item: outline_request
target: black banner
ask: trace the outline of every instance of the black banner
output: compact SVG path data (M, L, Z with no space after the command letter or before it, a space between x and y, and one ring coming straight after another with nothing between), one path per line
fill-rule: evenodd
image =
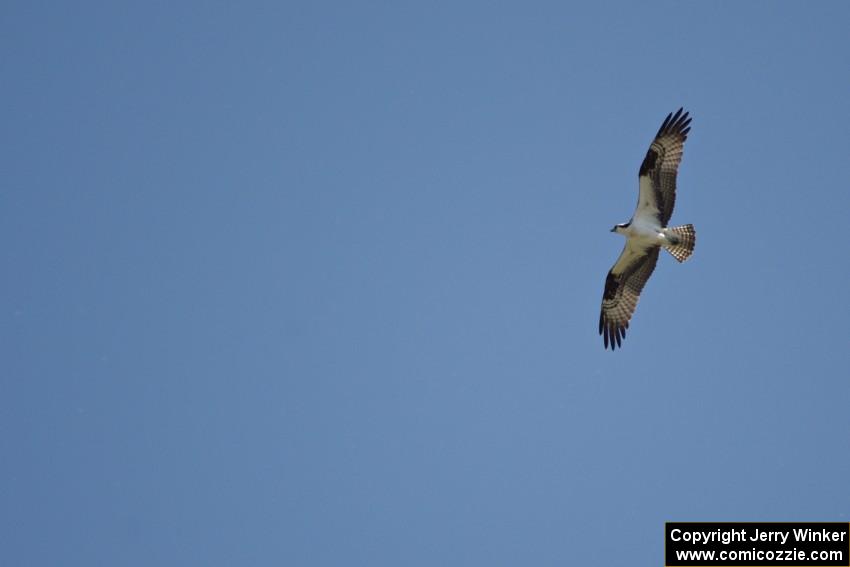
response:
M727 566L749 566L768 567L777 566L834 567L850 567L850 523L766 522L717 522L668 522L665 526L665 567Z

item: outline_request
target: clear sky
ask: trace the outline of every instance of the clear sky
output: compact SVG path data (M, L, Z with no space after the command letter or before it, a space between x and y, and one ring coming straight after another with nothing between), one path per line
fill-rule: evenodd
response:
M664 521L850 520L850 318L847 215L850 210L850 3L784 3L350 2L143 2L139 3L5 2L0 12L3 116L0 203L0 456L0 565L218 566L662 565ZM596 329L604 278L624 244L609 228L632 216L639 163L664 116L681 105L693 114L672 222L697 226L697 253L682 266L665 253L643 295L621 351L605 351Z

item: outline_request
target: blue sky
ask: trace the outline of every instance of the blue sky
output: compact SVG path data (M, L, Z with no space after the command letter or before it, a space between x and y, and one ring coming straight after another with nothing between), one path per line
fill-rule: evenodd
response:
M850 352L847 245L850 54L848 3L674 3L579 5L564 3L9 3L0 16L4 114L0 230L0 369L0 499L1 563L11 565L478 565L662 564L664 521L850 521ZM647 285L622 350L605 352L596 327L604 277L623 246L609 228L633 213L640 160L664 116L681 105L693 113L673 223L695 223L699 237L694 258L681 266L665 254Z

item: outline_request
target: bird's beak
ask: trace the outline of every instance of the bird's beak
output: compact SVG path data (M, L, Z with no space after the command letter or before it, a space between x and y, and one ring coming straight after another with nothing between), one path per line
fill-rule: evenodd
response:
M616 226L614 227L610 230L610 232L614 233L612 232L616 232L617 227Z

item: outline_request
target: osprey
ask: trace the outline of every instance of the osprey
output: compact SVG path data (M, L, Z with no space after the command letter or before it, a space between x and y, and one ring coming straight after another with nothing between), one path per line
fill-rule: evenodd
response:
M675 114L670 113L663 122L639 169L639 197L636 209L630 222L613 226L611 231L624 235L627 239L624 249L607 276L603 296L598 331L603 337L605 347L613 350L621 344L643 288L655 268L661 247L667 249L677 261L682 262L689 258L694 251L696 236L694 228L691 224L675 227L666 227L674 209L677 172L691 120L681 107Z

